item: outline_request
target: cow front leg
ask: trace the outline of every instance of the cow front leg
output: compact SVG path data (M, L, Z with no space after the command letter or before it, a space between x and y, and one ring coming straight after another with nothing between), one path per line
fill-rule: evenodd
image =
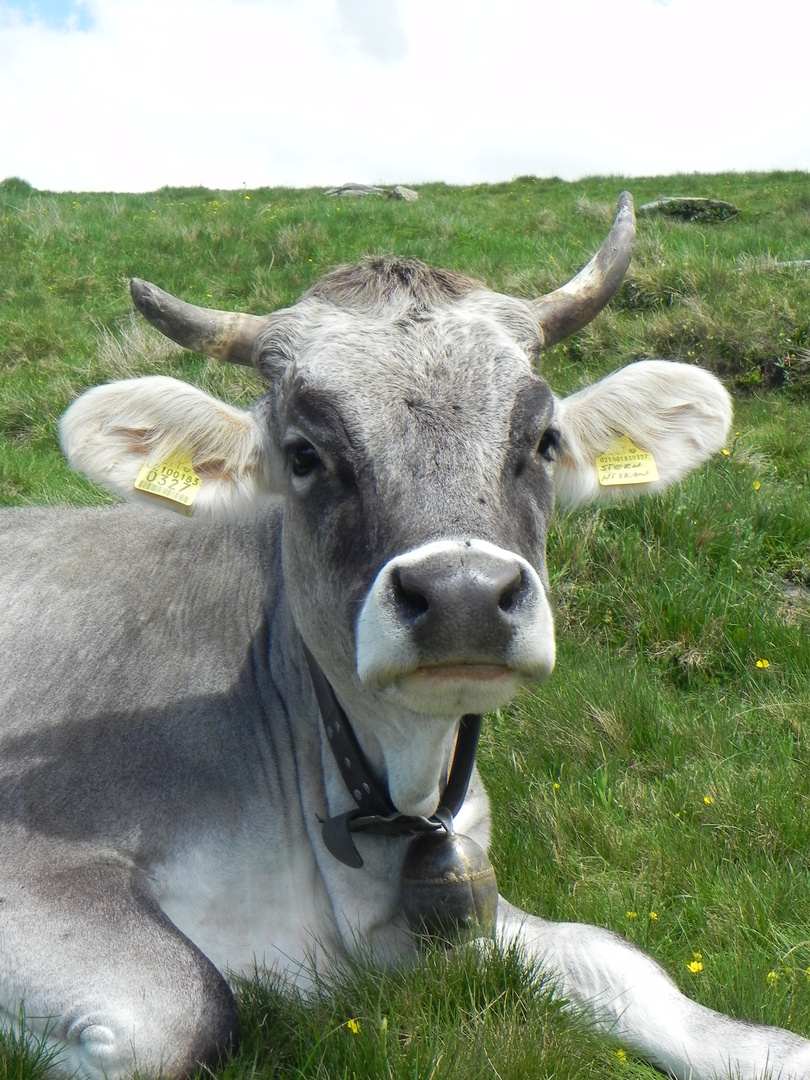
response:
M498 910L498 935L504 947L517 946L528 962L598 1030L608 1034L663 1071L682 1080L755 1080L765 1077L793 1080L810 1077L810 1042L785 1030L735 1020L713 1011L687 998L658 964L638 948L610 931L585 924L548 922L522 912L501 898Z
M28 862L28 873L1 874L3 903L0 907L0 1020L15 1027L22 1015L26 1028L56 1051L55 1072L90 1080L127 1076L135 1069L175 1078L193 1073L199 1064L213 1064L234 1039L238 1025L235 1001L224 979L205 956L172 925L151 896L137 871L116 861L95 860L83 865L59 859L44 869Z

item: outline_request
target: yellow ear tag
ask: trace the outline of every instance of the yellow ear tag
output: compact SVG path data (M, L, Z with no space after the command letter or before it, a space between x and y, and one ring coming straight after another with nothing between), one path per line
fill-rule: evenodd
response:
M178 504L177 509L188 516L193 512L192 505L201 485L201 478L194 472L190 455L177 453L158 464L148 462L142 466L134 482L134 487L139 490L162 498Z
M595 458L599 482L601 486L612 486L648 483L658 480L658 471L652 453L642 450L635 446L627 436L622 435L618 437L611 449Z

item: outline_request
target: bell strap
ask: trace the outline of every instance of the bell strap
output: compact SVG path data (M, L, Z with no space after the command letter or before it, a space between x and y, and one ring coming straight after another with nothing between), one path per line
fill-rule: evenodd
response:
M324 843L332 855L348 866L360 868L364 863L351 837L351 832L364 831L377 835L400 836L445 830L450 836L453 832L453 820L464 801L473 769L482 720L482 715L466 714L461 718L453 760L439 808L430 818L401 814L394 805L387 788L379 784L365 757L349 721L322 670L303 641L303 649L328 741L342 777L357 805L355 809L324 821L321 827Z

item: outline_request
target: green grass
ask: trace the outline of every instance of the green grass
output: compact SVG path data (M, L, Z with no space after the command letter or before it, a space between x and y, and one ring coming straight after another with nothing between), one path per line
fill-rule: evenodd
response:
M28 1032L25 1026L25 1012L21 1008L17 1023L16 1030L0 1029L0 1075L5 1080L47 1080L51 1075L57 1055L55 1050Z
M713 196L738 205L740 217L715 225L643 217L628 279L607 311L585 330L546 354L543 372L563 394L636 357L661 356L712 367L735 393L736 417L727 450L663 497L555 517L548 548L560 641L557 671L546 685L487 719L478 758L494 802L494 861L503 894L534 913L607 925L652 952L692 997L721 1010L810 1033L810 315L810 270L778 267L777 262L810 258L810 176L798 173L633 179L597 178L572 184L528 178L497 186L423 186L417 203L325 198L319 191L164 190L151 195L48 195L8 181L0 189L0 503L94 503L109 498L65 467L54 434L59 414L83 389L107 379L152 372L174 374L242 405L261 391L253 374L177 351L131 317L125 279L141 275L196 303L261 312L290 303L326 269L366 253L397 252L482 277L494 288L531 296L563 282L583 264L604 237L623 186L641 203L669 194ZM254 983L242 986L245 1042L217 1075L276 1077L653 1077L652 1069L618 1058L615 1047L584 1032L547 995L530 993L531 981L511 956L485 964L467 952L448 959L437 951L410 970L381 976L363 968L311 1003L282 997ZM0 1076L32 1078L20 1070L15 1042L0 1041ZM699 952L703 970L688 970Z
M484 963L474 951L460 951L449 957L437 950L426 955L418 967L380 977L370 975L364 966L323 989L323 993L305 1005L251 982L243 987L241 1001L249 1033L236 1058L223 1069L223 1077L241 1079L247 1070L270 1076L335 1077L403 1077L433 1080L462 1076L481 1079L495 1075L520 1080L535 1073L538 1061L558 1059L570 1077L599 1076L616 1053L562 1013L561 1004L547 994L533 993L525 970L511 953Z

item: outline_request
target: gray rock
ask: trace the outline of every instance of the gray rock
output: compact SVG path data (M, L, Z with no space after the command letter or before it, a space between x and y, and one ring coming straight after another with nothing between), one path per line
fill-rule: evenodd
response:
M357 196L374 195L381 196L390 194L384 189L376 186L353 183L347 183L340 186L327 189L324 193L330 196Z
M639 207L637 212L641 217L657 213L690 221L718 222L731 219L739 215L739 209L732 204L721 200L698 197L664 197Z
M415 190L397 184L393 189L383 188L378 186L353 183L347 183L340 186L324 190L326 195L340 197L373 195L408 201L415 201L420 197Z

